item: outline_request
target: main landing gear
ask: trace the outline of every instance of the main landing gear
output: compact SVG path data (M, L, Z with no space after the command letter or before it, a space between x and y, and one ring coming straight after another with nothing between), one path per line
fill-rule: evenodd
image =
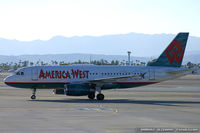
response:
M98 99L96 100L104 100L104 96L101 92L101 94L97 94L96 98ZM91 92L88 96L88 98L93 100L95 97L95 92Z
M102 94L98 94L97 96L97 100L104 100L104 95Z
M92 84L91 87L91 91L88 95L88 98L93 100L95 97L96 85Z
M90 92L90 94L88 94L88 98L93 100L95 97L95 92Z
M100 94L97 94L96 99L99 100L104 100L104 96L101 92L101 88L99 87L92 87L92 90L88 96L88 98L93 100L95 97L95 91L96 91Z
M104 96L101 92L101 87L96 87L96 91L100 94L97 94L96 98L98 99L96 100L104 100Z
M36 99L36 94L35 96L36 92L36 88L33 88L33 92L31 98L32 100Z

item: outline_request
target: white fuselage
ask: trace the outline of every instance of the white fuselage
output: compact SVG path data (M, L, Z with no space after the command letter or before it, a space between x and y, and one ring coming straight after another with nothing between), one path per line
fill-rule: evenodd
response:
M33 87L42 88L60 88L64 87L64 84L73 84L90 83L90 81L96 81L97 85L99 83L103 89L120 88L125 88L139 86L154 83L160 82L166 80L175 78L186 74L188 69L184 68L165 67L149 66L111 66L105 65L107 66L85 65L71 65L67 66L35 66L22 68L18 70L13 74L5 79L4 82L10 86L26 88L35 88ZM101 79L105 79L102 83ZM122 78L116 78L120 76Z

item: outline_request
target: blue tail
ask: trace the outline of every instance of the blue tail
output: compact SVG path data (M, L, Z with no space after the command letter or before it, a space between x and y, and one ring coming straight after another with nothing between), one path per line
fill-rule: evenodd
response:
M169 45L159 57L156 61L148 65L151 66L159 66L176 67L180 67L182 63L182 61L184 54L187 41L189 33L179 33Z

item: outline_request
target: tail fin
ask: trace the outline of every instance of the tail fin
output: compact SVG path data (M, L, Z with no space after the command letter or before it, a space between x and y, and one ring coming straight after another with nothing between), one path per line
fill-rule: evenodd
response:
M176 67L180 67L182 63L182 61L184 54L187 41L189 33L179 33L169 45L159 57L156 61L148 65L151 66L159 66Z

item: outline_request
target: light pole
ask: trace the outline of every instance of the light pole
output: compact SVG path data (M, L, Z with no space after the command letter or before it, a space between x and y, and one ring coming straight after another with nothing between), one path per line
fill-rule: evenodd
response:
M127 51L128 55L128 65L130 66L131 65L130 60L130 56L131 52L129 51Z

